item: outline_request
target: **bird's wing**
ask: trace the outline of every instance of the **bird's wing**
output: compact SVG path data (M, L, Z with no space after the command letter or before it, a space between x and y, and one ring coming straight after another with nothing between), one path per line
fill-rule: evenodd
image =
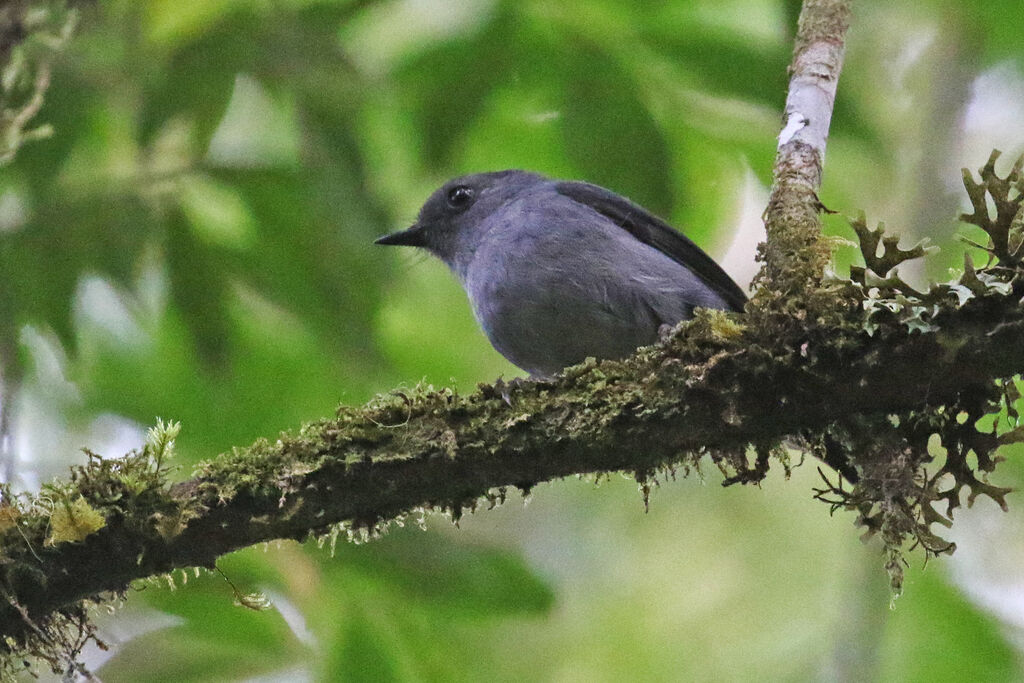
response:
M559 181L554 184L557 192L577 202L592 208L626 230L640 241L660 251L696 274L734 310L741 311L747 300L745 293L716 262L688 238L642 207L615 193L593 184L576 181Z

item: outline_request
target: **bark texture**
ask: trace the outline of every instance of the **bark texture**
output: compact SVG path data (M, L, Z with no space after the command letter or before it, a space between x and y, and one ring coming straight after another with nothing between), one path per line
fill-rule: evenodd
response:
M802 441L813 454L843 469L856 484L828 480L818 495L834 507L853 509L867 531L881 535L889 551L887 566L898 590L903 542L919 542L932 554L952 549L929 531L933 521L948 521L963 489L1004 502L1005 491L986 482L999 444L1024 439L1020 426L980 432L974 423L990 412L1003 410L1016 421L1014 376L1024 371L1021 165L1002 178L995 173L995 156L966 187L976 212L964 217L989 234L993 264L978 270L968 261L961 279L918 293L900 280L893 269L924 251L899 249L896 239L856 222L866 264L848 280L822 281L829 254L820 241L818 188L850 3L808 0L801 15L786 122L778 153L757 294L744 315L702 311L666 342L620 362L583 363L550 382L482 385L468 397L430 387L392 391L359 408L347 408L289 434L233 451L205 465L187 482L170 486L165 475L174 430L158 428L144 450L119 460L95 459L37 497L0 505L0 631L8 657L39 653L58 665L72 663L89 631L84 605L124 591L133 580L191 566L211 566L221 554L261 541L343 533L372 533L396 518L427 508L452 511L500 502L509 486L528 489L540 482L576 474L630 470L642 484L677 469L685 472L707 456L725 472L725 484L760 481L775 456L783 439ZM935 434L948 453L939 465L929 453L928 443Z

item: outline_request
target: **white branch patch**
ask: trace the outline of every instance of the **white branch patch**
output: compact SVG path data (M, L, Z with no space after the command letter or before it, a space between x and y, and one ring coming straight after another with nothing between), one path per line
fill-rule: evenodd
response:
M779 135L779 147L786 144L801 130L808 125L809 120L798 112L793 112L788 115L787 122L785 126Z

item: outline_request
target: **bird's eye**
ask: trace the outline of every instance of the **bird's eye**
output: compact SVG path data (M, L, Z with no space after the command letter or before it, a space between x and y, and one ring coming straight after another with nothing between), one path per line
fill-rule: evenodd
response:
M475 194L473 188L463 185L459 185L448 191L447 198L447 202L450 207L457 210L463 210L469 206L473 201Z

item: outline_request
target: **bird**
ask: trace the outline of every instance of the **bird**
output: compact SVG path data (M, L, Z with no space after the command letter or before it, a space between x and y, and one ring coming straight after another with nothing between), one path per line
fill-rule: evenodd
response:
M430 195L410 228L379 237L374 243L422 248L446 264L462 284L479 325L497 351L533 378L551 378L565 368L588 359L620 359L657 340L667 327L692 317L696 307L741 312L747 300L745 293L716 262L687 237L639 205L610 190L587 182L554 179L529 171L514 169L465 175L450 180Z

